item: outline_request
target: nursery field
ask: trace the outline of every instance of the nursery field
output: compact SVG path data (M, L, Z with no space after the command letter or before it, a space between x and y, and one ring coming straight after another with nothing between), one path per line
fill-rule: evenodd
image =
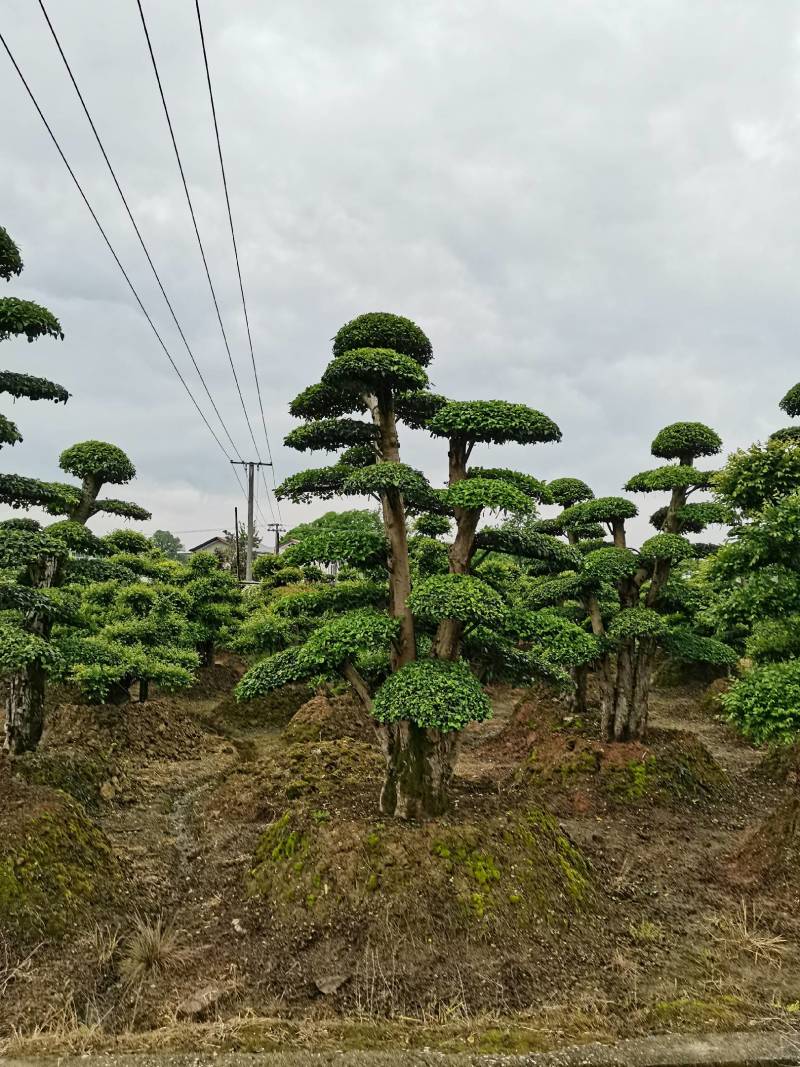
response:
M452 814L423 824L383 820L376 810L384 763L359 702L346 693L291 685L250 703L236 704L230 690L245 668L226 653L180 697L156 692L146 704L92 706L53 686L42 750L17 759L0 786L0 1051L12 1056L94 1051L217 1050L433 1048L454 1052L517 1052L652 1033L764 1029L790 1033L800 1012L800 932L792 751L766 758L718 720L717 694L725 683L696 680L655 687L647 743L600 744L591 683L586 715L577 717L547 688L490 687L493 718L467 727L455 767ZM766 835L763 819L777 811Z

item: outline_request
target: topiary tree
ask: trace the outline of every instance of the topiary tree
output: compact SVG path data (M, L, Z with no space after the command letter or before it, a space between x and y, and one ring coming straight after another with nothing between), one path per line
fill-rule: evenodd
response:
M192 642L199 657L200 664L205 667L213 666L217 645L222 642L227 643L238 626L242 596L239 584L230 572L221 568L217 559L212 553L194 553L173 579L183 595L183 611L191 627Z
M381 509L382 529L339 523L318 530L285 554L288 562L346 563L348 579L316 588L300 585L272 592L268 605L243 626L243 640L273 654L250 669L237 690L242 700L303 678L340 676L346 679L374 718L387 768L380 810L404 818L434 816L446 810L459 733L467 723L484 717L490 711L476 676L490 655L495 668L519 679L557 671L534 643L521 648L508 595L469 571L480 546L478 528L483 513L529 513L548 494L540 481L512 470L469 468L475 445L558 441L561 433L555 423L533 408L501 401L451 402L429 391L426 369L432 357L431 343L417 325L401 317L380 313L362 316L343 326L334 339L332 359L319 381L297 396L289 409L305 423L289 435L286 443L302 451L314 449L341 453L334 465L293 474L279 489L280 496L299 503L343 495L372 497ZM446 489L434 489L423 474L401 462L398 425L425 430L448 443L449 475ZM557 540L543 536L524 546L534 557ZM437 539L455 527L455 535L449 546ZM498 545L506 536L500 527L490 535ZM407 519L415 515L417 527L410 539Z
M193 683L200 660L194 648L194 632L188 617L189 599L177 586L131 576L129 581L113 580L81 586L79 607L68 626L55 626L51 643L59 654L61 675L78 686L88 699L96 703L123 703L129 701L131 685L138 683L139 701L148 700L150 681L169 691L185 688Z
M627 544L626 521L638 515L633 502L623 497L594 498L587 486L574 479L559 479L547 488L565 507L549 527L562 531L580 553L580 564L555 578L539 579L527 593L533 608L573 604L581 609L599 643L601 738L611 742L643 737L647 729L648 703L657 650L664 647L679 658L729 664L735 661L735 653L725 644L693 630L691 616L674 608L681 567L694 556L694 548L685 535L687 524L698 530L722 517L711 505L689 503L690 495L713 485L714 474L694 467L697 457L718 453L722 444L715 432L699 423L676 423L660 431L650 449L656 457L678 461L634 476L625 487L632 492L669 491L669 504L653 517L660 531L635 550ZM594 535L605 531L609 539L597 540Z
M118 576L129 576L125 561L135 557L131 552L115 553L118 543L105 545L85 527L90 518L100 512L147 520L150 513L136 504L100 496L105 483L123 484L134 478L135 468L122 450L105 442L89 441L65 449L60 458L61 469L80 478L80 483L50 483L0 474L0 500L16 508L38 507L66 519L43 528L27 520L16 520L0 525L0 566L7 577L6 601L12 604L5 623L15 635L14 644L20 651L17 655L0 657L0 671L9 677L4 748L14 756L37 748L44 724L44 701L47 676L58 670L59 656L49 644L53 625L63 614L64 606L58 590L73 578L86 573L88 559L115 556Z

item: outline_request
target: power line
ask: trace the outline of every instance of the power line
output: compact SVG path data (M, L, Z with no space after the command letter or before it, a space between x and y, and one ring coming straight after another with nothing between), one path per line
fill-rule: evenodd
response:
M141 0L136 0L151 60L181 179L208 283L225 347L247 426L256 454L260 457L247 410L232 357L208 263L186 178L159 72Z
M12 64L43 123L54 145L103 239L154 334L169 362L209 431L225 457L230 463L230 457L198 403L167 347L109 239L107 234L86 195L80 182L65 155L35 96L16 61L4 36L0 31L0 40ZM234 471L240 488L244 494L244 489L236 471Z
M97 143L146 258L191 361L199 377L207 396L235 454L241 459L239 451L220 413L179 321L136 221L88 108L57 34L47 12L43 0L39 0L39 5Z
M261 468L259 466L259 471L261 471L261 480L263 483L263 488L267 495L267 500L272 518L273 524L275 521L275 508L272 507L272 496L269 485L267 483L267 479ZM277 502L277 495L275 498L275 506L278 510L278 520L281 516L281 506ZM274 485L275 476L273 472L272 479Z
M272 469L273 487L275 483L275 475L273 459L266 422L260 385L254 353L254 349L244 289L227 180L225 169L211 77L199 0L195 0L195 4L212 115L228 218L245 322L258 401L268 456ZM276 494L275 500L279 519L281 519L279 502ZM269 501L269 490L264 480L265 487Z

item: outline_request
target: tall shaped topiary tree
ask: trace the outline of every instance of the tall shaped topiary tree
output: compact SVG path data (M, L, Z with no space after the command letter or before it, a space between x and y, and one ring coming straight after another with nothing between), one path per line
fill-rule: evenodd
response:
M716 502L696 503L688 500L694 492L711 488L715 473L696 469L695 459L720 452L721 442L715 432L699 423L676 423L660 431L650 449L656 457L678 461L634 476L625 487L632 492L670 492L669 504L651 518L659 531L636 550L629 546L625 523L639 513L632 501L621 497L594 498L587 486L575 479L558 479L547 488L566 507L546 528L560 530L583 553L579 567L556 578L542 580L530 591L534 608L570 602L580 605L603 652L599 660L601 735L604 740L621 741L643 737L647 729L648 703L657 650L664 647L679 658L729 664L736 659L731 648L688 627L686 617L676 614L669 584L678 566L693 556L696 549L684 534L726 519L727 510Z
M430 342L417 324L398 316L374 312L344 325L333 341L333 357L318 383L305 390L291 405L292 413L306 421L287 436L286 444L299 450L341 451L336 464L290 476L278 492L296 502L359 494L379 501L384 529L335 525L302 543L298 562L344 562L363 577L294 591L272 599L268 610L246 629L250 640L284 647L251 669L237 689L243 699L301 678L339 674L347 680L375 720L387 767L380 807L385 814L408 818L436 815L446 810L459 732L470 722L487 717L491 708L470 665L471 653L492 646L493 664L502 661L517 678L555 670L532 641L520 649L507 598L469 570L480 541L479 522L484 512L528 513L547 492L538 480L511 470L469 468L475 445L558 441L561 433L550 419L527 406L499 401L455 403L429 392L426 368L433 357ZM427 430L448 442L449 474L447 488L435 490L423 475L401 461L398 425ZM422 522L414 535L414 556L409 552L408 515L449 518L450 522ZM555 538L542 536L524 545L527 554L561 550ZM455 538L447 548L435 538L455 523ZM373 572L382 559L385 582L377 581ZM504 538L502 531L486 531L487 541Z
M11 520L0 527L0 566L7 572L10 595L19 598L6 626L19 650L15 656L0 656L0 672L10 676L6 712L4 749L15 755L37 748L44 724L45 685L48 674L58 669L57 655L49 643L54 620L63 608L55 591L67 582L74 563L80 571L84 557L104 554L104 549L85 524L99 512L143 520L150 517L149 512L134 503L99 496L105 484L124 484L133 478L136 470L121 448L103 442L87 441L68 448L60 455L60 469L81 479L79 484L42 482L32 479L0 475L0 501L14 508L38 507L66 520L41 528L38 523L19 525L25 520Z

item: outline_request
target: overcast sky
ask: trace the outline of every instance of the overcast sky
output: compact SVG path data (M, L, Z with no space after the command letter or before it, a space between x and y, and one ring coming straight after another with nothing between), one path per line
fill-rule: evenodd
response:
M330 355L330 339L340 325L365 310L389 310L415 319L432 338L434 388L456 399L497 397L526 403L547 412L564 431L562 444L476 451L482 465L513 465L547 479L566 474L585 478L598 493L617 493L629 475L652 465L648 444L662 424L701 419L720 431L730 451L785 423L776 402L800 376L796 347L800 324L800 8L789 0L375 0L203 0L204 18L257 359L278 481L309 462L283 446L290 398L318 378ZM59 451L90 436L118 443L134 460L139 476L120 492L152 509L153 521L142 528L193 531L231 526L234 504L244 507L231 471L154 340L3 52L0 56L0 219L21 247L27 269L0 293L39 300L60 317L66 340L3 343L0 366L55 378L74 394L67 406L0 401L26 439L0 455L1 469L56 479ZM49 0L48 10L209 385L243 456L253 452L208 292L134 0ZM143 1L234 357L259 448L263 442L221 187L192 0ZM1 29L198 401L205 399L122 208L35 0L3 0ZM404 457L440 485L447 467L443 443L407 430L402 440ZM281 504L289 524L326 510ZM662 500L637 498L646 515Z

